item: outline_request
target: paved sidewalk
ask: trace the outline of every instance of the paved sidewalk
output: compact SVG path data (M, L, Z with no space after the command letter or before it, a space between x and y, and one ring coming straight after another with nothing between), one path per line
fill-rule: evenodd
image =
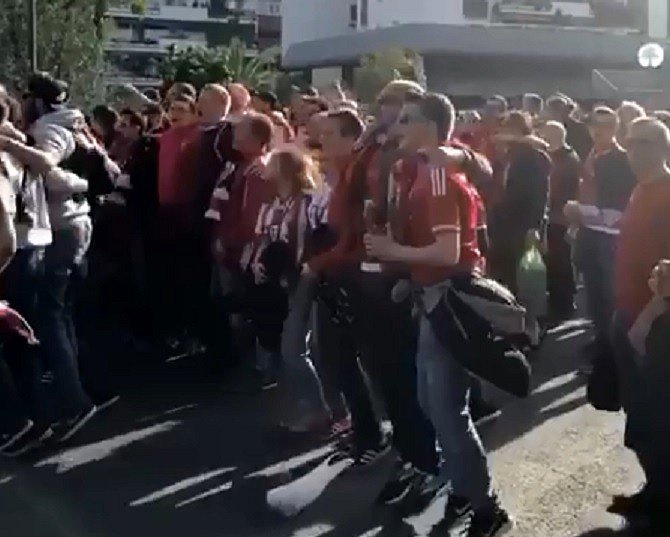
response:
M374 497L387 476L390 460L365 473L344 472L337 478L322 464L329 447L282 437L273 427L273 394L251 396L227 395L215 378L199 370L199 364L185 361L171 365L166 374L144 376L119 405L100 417L63 451L42 453L27 462L0 460L0 536L15 537L395 537L443 535L438 524L444 501L438 501L423 514L406 520L373 505ZM482 430L488 448L492 453L492 469L503 500L517 520L516 537L613 537L622 520L604 513L612 494L634 491L642 478L632 457L621 448L623 420L620 415L596 412L585 403L584 378L576 374L586 328L575 321L553 332L534 364L535 391L528 400L512 400L495 392L491 395L505 406L502 417ZM273 501L326 489L297 516L284 518L268 507L267 493L274 488ZM587 532L600 528L612 531L592 535Z

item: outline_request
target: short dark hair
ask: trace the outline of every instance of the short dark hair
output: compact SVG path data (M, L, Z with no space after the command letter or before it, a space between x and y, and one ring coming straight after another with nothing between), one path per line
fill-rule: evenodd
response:
M503 113L507 112L509 108L509 103L507 99L501 95L497 94L490 96L487 100L487 104L495 103L501 107Z
M159 103L155 102L153 103L149 103L145 105L142 109L142 115L161 115L164 113L163 109Z
M161 99L161 95L159 90L155 88L150 88L146 90L145 90L144 94L147 98L156 103L160 101Z
M531 117L525 112L515 110L508 113L504 121L503 126L517 130L524 136L532 135L533 130Z
M320 112L324 112L328 110L328 104L323 98L316 96L304 96L302 99L305 104L316 106Z
M110 107L106 105L99 105L94 107L91 114L93 119L97 121L106 128L112 128L116 123L118 119L118 115L116 111Z
M274 129L271 119L267 115L256 113L250 113L245 116L249 123L251 132L254 138L263 145L266 146L271 143Z
M544 105L544 100L540 95L533 93L527 93L523 95L523 99L527 101L532 104L533 108L538 111L541 111Z
M131 126L139 128L140 134L143 134L146 128L146 119L142 115L135 111L129 108L126 108L120 111L120 117L126 117Z
M342 109L340 110L332 111L327 114L326 118L337 120L340 127L340 134L342 137L358 139L364 131L364 124L356 113L348 109Z
M442 142L448 140L453 132L456 114L455 109L450 99L445 95L437 93L428 93L423 95L418 104L424 118L436 124L438 136Z
M278 108L279 102L278 98L276 94L270 91L255 91L251 94L261 101L269 105L272 110L277 110Z
M178 97L186 96L192 98L194 101L197 96L197 92L196 88L192 84L184 82L175 82L169 89L168 91L175 91Z

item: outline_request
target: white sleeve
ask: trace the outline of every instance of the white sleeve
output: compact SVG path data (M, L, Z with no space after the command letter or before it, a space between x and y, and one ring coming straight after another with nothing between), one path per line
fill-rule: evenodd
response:
M72 133L65 128L54 124L48 124L46 125L41 125L31 133L35 141L36 147L56 157L59 163L70 156L75 151L76 145Z

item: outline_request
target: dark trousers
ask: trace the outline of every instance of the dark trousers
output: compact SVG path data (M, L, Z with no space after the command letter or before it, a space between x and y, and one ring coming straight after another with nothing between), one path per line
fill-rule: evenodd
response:
M27 346L21 338L10 337L3 341L3 351L0 360L0 404L3 429L12 430L16 428L17 424L29 417L43 426L52 421L51 410L42 380L43 369L37 347ZM2 296L37 330L39 286L44 270L44 249L23 249L18 251L10 264L2 275Z
M567 227L560 224L549 224L547 231L547 241L548 249L546 257L547 273L547 285L549 296L549 305L551 313L559 315L570 314L574 308L575 286L571 247L566 239Z
M614 312L614 268L617 236L597 231L587 228L581 228L578 234L575 247L575 263L577 267L583 274L589 315L595 326L597 341L602 345L607 345L610 340L612 319Z
M92 228L90 220L84 219L61 230L55 231L53 243L46 249L44 274L39 287L40 318L38 336L41 341L40 349L45 366L53 373L55 391L59 407L55 410L58 417L71 417L91 407L93 403L84 391L79 371L79 348L74 319L74 307L77 290L81 285L86 275L86 253L91 242Z
M434 429L421 409L418 398L416 361L418 328L411 314L411 304L407 301L398 305L391 300L392 280L383 281L375 285L374 280L379 279L379 275L362 273L359 281L358 296L362 299L358 302L357 329L358 339L365 369L382 398L387 415L392 424L394 444L403 460L428 473L436 473L438 464Z
M278 283L269 282L259 284L249 283L247 297L248 317L251 322L254 333L262 349L276 355L281 354L281 340L284 321L288 313L288 293Z
M321 366L328 377L334 379L336 385L343 395L351 416L353 426L354 440L356 447L362 450L378 446L382 439L380 423L374 412L371 395L360 363L354 330L351 326L338 324L333 318L331 310L323 302L318 302L317 311L317 337Z
M344 284L353 298L354 323L352 327L338 329L331 335L332 341L324 340L321 331L318 336L321 352L333 352L328 347L336 346L339 337L342 363L347 364L344 376L345 383L339 384L351 411L355 435L369 441L379 439L379 423L374 413L369 393L356 357L360 357L363 367L377 391L381 395L386 412L393 426L394 444L404 461L413 463L416 467L426 472L435 473L437 468L434 431L420 408L417 395L416 351L417 329L412 317L409 304L396 304L390 299L393 282L375 274L360 273ZM332 363L333 357L321 357L324 362ZM352 396L356 405L352 409ZM340 382L344 377L340 371Z

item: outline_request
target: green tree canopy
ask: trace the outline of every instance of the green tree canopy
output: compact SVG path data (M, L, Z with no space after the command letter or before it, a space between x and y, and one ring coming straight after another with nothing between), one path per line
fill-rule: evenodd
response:
M191 47L184 49L172 49L162 64L161 71L165 79L170 82L189 82L199 88L208 83L223 82L242 82L252 88L269 87L272 83L275 76L274 68L279 51L276 47L268 49L255 56L248 56L245 43L237 38L233 38L228 46L212 48L196 47Z
M379 92L385 87L387 83L395 79L402 79L417 80L418 76L419 57L413 51L396 48L391 48L361 57L360 66L354 72L354 88L359 99L363 102L369 103L373 102Z
M103 65L103 43L105 35L105 15L108 5L107 0L37 0L38 26L37 42L38 56L38 69L50 72L69 83L74 100L83 104L95 100L100 94ZM0 69L5 83L20 89L30 73L29 57L27 0L3 0L0 12Z

